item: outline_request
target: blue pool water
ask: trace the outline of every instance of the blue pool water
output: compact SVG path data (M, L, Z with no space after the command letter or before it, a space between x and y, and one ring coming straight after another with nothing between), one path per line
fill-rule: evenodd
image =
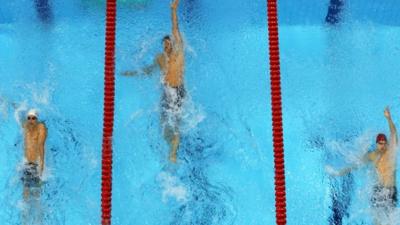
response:
M169 1L150 0L146 3L132 4L125 0L118 11L116 66L116 113L115 117L112 224L152 225L156 224L187 225L245 225L275 224L273 168L267 46L266 5L265 1L207 0L181 0L179 11L180 28L186 43L185 85L189 96L184 108L182 138L177 167L167 163L168 146L163 139L159 123L161 89L159 73L149 77L121 77L118 73L130 69L137 69L152 62L154 55L161 50L161 38L171 31ZM323 24L328 2L303 0L294 4L290 1L279 1L281 58L286 160L288 225L328 224L332 213L332 195L342 186L347 186L343 199L348 208L342 224L371 224L369 201L371 168L363 168L349 177L334 179L325 174L324 166L329 164L339 168L353 162L369 147L376 131L388 132L382 111L389 104L395 122L400 121L398 64L400 31L395 22L399 16L391 8L398 7L393 0L377 6L377 11L357 0L345 9L346 22L337 28L329 28ZM100 224L100 170L103 92L104 28L104 12L102 3L91 0L51 1L52 21L44 23L37 18L33 1L23 0L16 2L0 0L0 144L2 151L0 159L0 221L4 224L20 224L22 212L30 205L23 202L19 170L22 162L23 148L22 132L15 116L32 107L38 108L49 132L46 148L46 181L40 201L34 202L36 211L43 218L35 224ZM388 12L381 16L378 11Z

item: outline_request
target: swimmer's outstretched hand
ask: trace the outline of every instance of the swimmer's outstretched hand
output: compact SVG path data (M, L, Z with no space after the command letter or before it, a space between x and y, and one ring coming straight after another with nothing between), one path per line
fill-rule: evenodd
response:
M173 9L177 9L178 3L179 5L179 0L174 0L171 5L172 10Z
M332 167L333 166L327 165L325 167L325 171L331 176L341 176L340 172L339 172Z

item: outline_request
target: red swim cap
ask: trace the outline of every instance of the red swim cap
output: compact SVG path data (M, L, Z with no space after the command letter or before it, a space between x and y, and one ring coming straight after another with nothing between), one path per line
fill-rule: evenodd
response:
M383 141L387 142L387 139L385 134L380 133L380 134L377 135L376 139L376 143L381 142L379 141Z

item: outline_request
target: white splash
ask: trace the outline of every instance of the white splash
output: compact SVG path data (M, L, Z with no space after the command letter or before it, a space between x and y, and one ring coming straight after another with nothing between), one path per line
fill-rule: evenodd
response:
M162 193L162 200L165 204L167 202L169 198L173 198L177 201L181 203L183 203L187 202L188 198L188 192L186 187L185 187L178 181L177 177L173 176L170 174L166 172L161 172L158 176L157 180L161 183L161 186L163 190Z
M21 211L26 211L28 208L28 204L22 199L20 199L16 204L17 209L19 209Z
M47 88L43 88L45 89L41 89L41 92L40 89L32 90L32 95L34 102L45 105L49 105L51 93L51 89Z
M382 225L400 225L400 219L399 221L400 216L399 212L400 214L399 208L395 208L392 210L380 210L376 211L376 210L371 212L373 219L374 217L376 221L379 221L379 224Z
M348 142L333 140L327 143L327 148L332 152L343 157L346 163L352 165L356 165L358 166L362 164L362 159L363 157L366 153L371 144L372 131L366 131L352 142Z
M187 97L184 103L184 109L182 117L183 124L182 125L182 130L184 133L189 131L195 128L206 118L206 114L204 110L199 106L196 105L192 100L189 94Z
M43 182L45 182L52 178L53 178L53 169L45 165L44 168L43 172L41 177L40 177Z
M0 111L4 118L6 118L8 114L7 111L8 113L8 104L9 104L7 100L7 99L2 96L0 96Z
M25 101L21 103L16 105L16 107L14 113L14 117L16 122L21 126L22 126L21 114L26 111L27 111L28 108L27 105L26 101Z

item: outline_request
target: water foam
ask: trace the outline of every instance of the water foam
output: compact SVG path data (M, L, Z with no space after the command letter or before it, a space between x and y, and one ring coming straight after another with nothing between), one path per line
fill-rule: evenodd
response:
M178 181L177 177L170 174L166 172L161 172L158 176L157 180L161 183L162 191L162 202L167 203L169 198L173 198L174 199L178 202L182 204L186 203L188 200L188 191L186 187L181 183Z

